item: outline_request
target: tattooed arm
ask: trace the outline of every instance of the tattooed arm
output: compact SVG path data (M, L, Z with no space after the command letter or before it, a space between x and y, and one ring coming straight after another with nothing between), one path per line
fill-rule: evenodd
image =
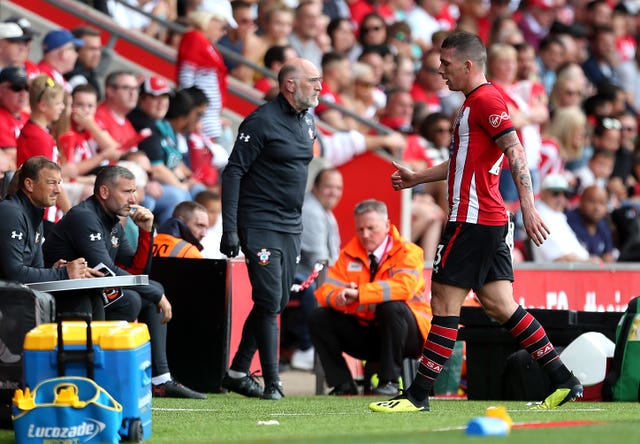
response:
M547 237L550 232L535 207L531 179L524 150L515 131L511 131L499 138L497 143L508 159L512 176L518 191L525 230L535 245L540 246Z

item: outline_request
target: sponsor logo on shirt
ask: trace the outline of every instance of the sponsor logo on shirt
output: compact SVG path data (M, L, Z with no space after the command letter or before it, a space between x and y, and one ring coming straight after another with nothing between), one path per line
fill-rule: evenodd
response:
M496 128L500 126L503 121L511 119L508 113L504 112L500 114L493 114L489 116L489 122L492 127Z

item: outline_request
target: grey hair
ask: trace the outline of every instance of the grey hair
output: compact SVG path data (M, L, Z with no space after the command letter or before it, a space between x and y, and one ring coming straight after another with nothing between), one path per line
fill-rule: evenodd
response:
M370 212L375 212L379 214L385 218L388 218L388 212L386 204L384 202L373 199L368 199L358 203L355 207L354 212L354 216L358 216Z
M99 190L102 185L113 186L122 178L135 181L135 175L129 170L121 166L114 165L112 166L106 166L101 169L96 178L94 186L94 194L98 194Z

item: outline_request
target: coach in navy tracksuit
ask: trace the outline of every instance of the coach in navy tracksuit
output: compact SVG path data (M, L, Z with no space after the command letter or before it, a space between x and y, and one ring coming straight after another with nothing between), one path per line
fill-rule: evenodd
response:
M118 166L106 166L97 175L92 196L70 209L60 221L55 224L43 245L45 263L50 263L58 257L65 259L81 252L92 268L102 263L119 276L134 274L148 274L151 266L154 216L151 211L137 204L135 177L128 169ZM166 354L167 323L172 318L172 308L160 283L150 279L149 285L127 287L122 297L106 298L104 311L108 320L140 321L147 325L151 340L152 370L152 396L205 399L206 395L194 391L172 379ZM136 251L126 239L119 217L130 217L139 229L138 243Z
M279 73L278 80L280 93L274 100L260 107L246 118L239 127L237 140L222 175L222 199L223 233L219 250L229 257L236 257L241 246L245 256L252 288L253 307L244 324L240 345L229 370L221 382L224 388L249 396L275 400L280 399L283 395L278 373L277 349L279 340L277 316L287 304L296 268L296 261L300 251L301 213L307 179L308 165L313 156L313 144L316 136L313 116L306 111L317 106L322 81L318 69L306 59L295 58L286 63ZM258 350L265 384L264 389L247 373L256 350Z

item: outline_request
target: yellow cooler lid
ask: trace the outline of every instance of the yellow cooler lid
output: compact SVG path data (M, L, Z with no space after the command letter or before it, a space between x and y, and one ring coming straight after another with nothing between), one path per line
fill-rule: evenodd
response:
M98 346L103 350L111 350L134 349L149 341L150 337L146 324L142 323L131 323L124 321L92 321L91 326L93 344ZM39 325L28 332L24 342L24 350L53 350L57 345L57 323L48 323ZM63 321L62 326L62 333L65 346L76 345L86 345L86 321Z

